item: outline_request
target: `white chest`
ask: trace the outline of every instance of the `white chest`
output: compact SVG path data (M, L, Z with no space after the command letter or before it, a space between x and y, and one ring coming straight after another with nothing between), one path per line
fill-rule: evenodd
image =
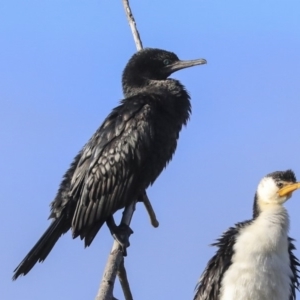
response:
M220 300L289 300L290 290L290 285L292 273L290 266L290 260L288 250L288 238L287 234L289 225L289 220L286 212L284 209L276 214L273 212L264 212L249 226L241 230L234 247L235 253L232 258L232 264L228 269L223 278L220 293Z

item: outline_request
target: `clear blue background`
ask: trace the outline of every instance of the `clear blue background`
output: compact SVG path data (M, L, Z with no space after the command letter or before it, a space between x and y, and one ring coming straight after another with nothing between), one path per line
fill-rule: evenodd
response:
M193 113L187 128L182 131L178 148L174 159L148 192L161 225L157 230L151 227L143 205L139 204L132 223L134 233L125 263L135 299L191 299L197 280L215 249L208 246L225 230L236 222L251 218L253 197L259 180L269 172L291 168L300 176L300 83L300 1L292 1L212 1L188 0L184 1L132 0L131 4L144 45L173 51L182 59L207 58L208 65L184 70L173 75L187 87L192 97ZM37 265L27 276L11 282L12 272L48 226L49 204L55 195L62 176L73 158L122 97L121 74L126 62L136 50L121 1L99 1L59 0L32 1L9 0L0 2L0 145L1 219L0 282L1 300L94 299L113 240L105 225L90 248L84 250L82 241L71 239L70 232L62 237L44 263ZM291 218L291 236L298 240L295 245L300 249L300 192L295 192L293 198L286 204ZM123 299L119 284L115 284L115 297Z

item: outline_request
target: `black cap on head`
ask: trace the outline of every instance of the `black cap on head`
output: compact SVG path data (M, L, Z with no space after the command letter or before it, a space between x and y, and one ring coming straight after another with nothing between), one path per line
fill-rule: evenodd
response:
M265 177L271 177L276 181L297 182L296 177L293 171L291 170L288 170L284 171L277 171L269 174Z

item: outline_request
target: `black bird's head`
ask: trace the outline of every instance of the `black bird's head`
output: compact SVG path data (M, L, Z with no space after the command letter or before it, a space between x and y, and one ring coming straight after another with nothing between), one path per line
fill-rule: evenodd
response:
M277 171L269 174L264 177L259 183L255 197L254 206L254 216L256 216L261 212L275 206L280 206L284 203L290 198L295 190L300 189L300 182L296 182L296 178L294 173L291 169L286 171Z
M165 80L173 73L179 70L197 65L206 64L206 59L200 59L184 61L179 60L176 54L164 50L152 48L146 48L140 51L139 51L133 55L127 64L124 70L122 79L123 89L125 95L130 94L129 91L131 89L141 88L149 83L149 80Z

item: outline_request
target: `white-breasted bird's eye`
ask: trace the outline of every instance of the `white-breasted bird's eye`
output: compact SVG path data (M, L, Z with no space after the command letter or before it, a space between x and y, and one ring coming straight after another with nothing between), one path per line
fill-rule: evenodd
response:
M285 185L281 182L280 182L276 185L280 188L281 188Z

